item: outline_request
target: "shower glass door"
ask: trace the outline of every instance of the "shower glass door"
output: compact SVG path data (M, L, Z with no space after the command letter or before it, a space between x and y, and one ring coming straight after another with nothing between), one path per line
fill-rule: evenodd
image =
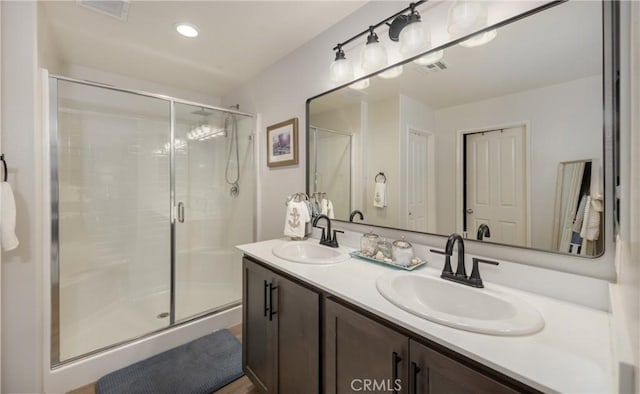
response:
M52 321L52 363L56 364L160 329L168 325L171 246L170 242L170 101L63 80L51 79L51 105L52 219L53 254L57 253L52 272L52 298L54 311Z
M254 241L255 185L254 147L252 139L255 119L251 116L233 111L183 104L178 100L53 76L50 80L52 263L51 365L55 365L133 340L195 317L220 311L239 305L241 300L241 253L233 246Z
M253 241L255 203L253 149L252 135L254 126L254 118L186 104L175 103L175 199L176 211L175 234L174 291L175 320L180 321L207 312L223 309L240 301L242 289L241 278L241 253L233 246Z

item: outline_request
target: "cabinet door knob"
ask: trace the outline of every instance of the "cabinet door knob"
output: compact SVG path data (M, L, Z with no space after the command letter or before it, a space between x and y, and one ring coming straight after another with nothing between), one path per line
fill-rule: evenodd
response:
M466 208L466 213L469 214L473 214L474 212L474 210L470 208L468 208L467 210Z

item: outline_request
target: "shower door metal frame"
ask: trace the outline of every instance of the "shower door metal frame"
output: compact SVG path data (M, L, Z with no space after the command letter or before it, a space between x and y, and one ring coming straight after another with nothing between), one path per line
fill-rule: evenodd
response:
M120 88L107 84L50 74L49 79L49 133L50 175L51 183L50 187L51 199L50 206L51 212L51 238L50 249L51 265L50 269L51 279L51 326L50 368L55 369L78 360L157 334L166 330L190 323L196 320L222 312L240 305L242 301L228 303L192 316L176 323L175 318L176 229L175 176L175 104L184 104L248 117L255 120L257 115L237 110L223 108L164 95L135 90ZM59 286L60 282L59 205L58 150L58 81L63 81L146 97L163 100L169 103L170 107L170 239L171 246L170 267L170 323L165 327L61 361L60 356L60 309ZM254 215L252 236L256 239L256 220ZM253 206L258 207L255 200ZM253 152L255 157L255 145Z

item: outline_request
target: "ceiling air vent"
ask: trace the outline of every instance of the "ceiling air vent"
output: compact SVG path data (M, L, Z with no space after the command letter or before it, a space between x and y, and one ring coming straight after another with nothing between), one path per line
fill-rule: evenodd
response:
M122 21L126 21L128 16L129 6L129 0L77 0L78 4L82 6L105 15L107 15Z
M422 74L426 75L446 70L448 68L446 64L442 61L438 61L438 62L424 66L420 66L415 70L421 74Z

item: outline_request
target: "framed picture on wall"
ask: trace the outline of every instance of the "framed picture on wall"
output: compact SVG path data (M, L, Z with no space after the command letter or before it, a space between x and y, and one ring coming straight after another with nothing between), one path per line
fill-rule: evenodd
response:
M298 118L293 118L267 127L267 163L268 167L277 167L298 164Z

